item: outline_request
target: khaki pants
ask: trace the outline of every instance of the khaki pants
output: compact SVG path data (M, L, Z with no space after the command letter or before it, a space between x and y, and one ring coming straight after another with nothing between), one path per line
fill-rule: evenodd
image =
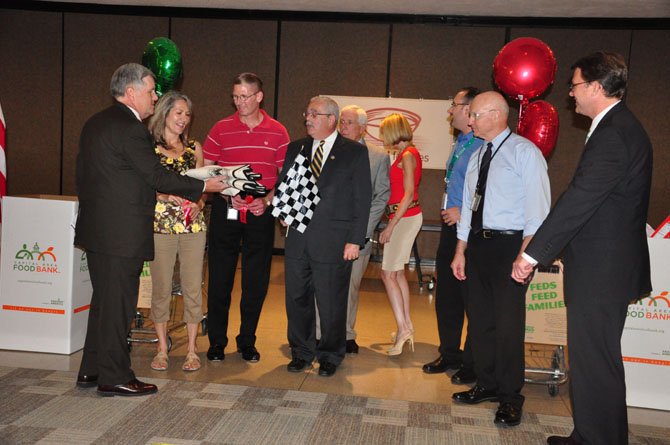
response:
M155 259L149 263L152 279L152 290L151 319L155 322L160 323L169 321L173 273L177 254L179 254L181 287L184 300L184 308L183 321L187 323L199 323L202 319L202 281L204 252L206 239L206 232L169 235L163 234L154 234L155 252Z

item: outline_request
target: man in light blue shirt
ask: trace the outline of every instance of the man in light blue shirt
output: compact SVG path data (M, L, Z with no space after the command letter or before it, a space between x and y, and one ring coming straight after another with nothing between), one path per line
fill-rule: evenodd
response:
M550 202L550 189L546 163L539 149L530 141L511 132L507 125L509 108L503 96L496 92L490 91L478 95L470 105L469 124L477 137L484 139L485 144L471 156L465 180L462 210L457 232L458 241L452 265L454 276L466 282L469 325L477 383L471 390L453 394L454 401L471 404L487 401L500 401L494 423L505 426L514 426L520 423L524 398L521 392L524 382L525 297L528 284L515 283L509 276L511 265L524 249L549 212Z
M459 132L446 165L445 180L446 184L441 213L442 225L439 245L436 257L437 283L435 305L440 343L439 348L440 357L422 367L423 371L429 374L444 372L449 369L459 369L452 377L452 383L459 384L471 383L476 380L470 344L467 339L463 351L460 350L465 313L465 283L455 278L450 268L450 264L454 254L457 241L456 224L460 218L465 177L470 156L482 145L483 140L476 137L468 125L470 108L470 103L479 92L478 88L468 87L458 91L454 98L448 111L451 127Z

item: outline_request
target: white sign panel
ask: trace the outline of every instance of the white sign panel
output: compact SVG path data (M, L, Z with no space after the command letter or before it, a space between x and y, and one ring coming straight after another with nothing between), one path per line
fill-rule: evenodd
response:
M641 299L630 305L622 338L622 352L626 376L627 404L631 406L670 410L670 337L670 272L670 240L666 239L648 238L651 264L652 292L649 296Z
M65 198L47 199L4 197L3 208L2 244L0 270L0 348L44 352L71 353L83 347L92 291L85 254L73 246L74 226L78 203L74 200Z
M384 118L393 113L398 113L406 117L413 131L413 140L421 156L424 169L445 169L447 160L452 148L453 137L450 126L447 120L451 101L414 99L367 97L345 96L329 96L338 103L341 108L348 105L357 105L366 110L368 118L366 140L378 146L384 146L379 136L379 126Z

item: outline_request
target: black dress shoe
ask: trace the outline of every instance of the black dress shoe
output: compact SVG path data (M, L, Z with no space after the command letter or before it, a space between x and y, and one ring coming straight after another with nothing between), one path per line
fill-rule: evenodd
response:
M477 385L467 391L459 392L453 394L452 399L456 401L468 404L477 404L486 401L498 401L497 392L496 390L489 390Z
M287 366L287 370L290 372L300 372L306 368L309 364L308 362L299 358L293 358L289 364Z
M113 385L99 385L97 390L100 395L105 396L141 396L156 393L157 389L156 385L144 383L135 378L125 384Z
M210 346L208 350L206 355L208 360L213 361L222 361L225 359L224 348L221 344L215 344Z
M246 361L254 363L258 362L260 359L260 354L254 346L249 346L251 347L247 347L239 349L238 348L238 352L242 354L242 358Z
M98 377L97 375L81 375L81 374L77 376L76 386L82 388L86 388L93 387L97 385Z
M346 341L346 353L351 354L357 354L359 351L359 347L354 339L352 339Z
M496 413L494 423L499 425L506 426L515 426L520 424L522 415L522 410L520 407L516 407L508 402L502 402L499 407Z
M323 376L328 377L334 375L336 371L336 365L333 364L327 361L324 361L320 362L320 367L318 371L319 376Z
M563 436L549 436L547 439L547 444L550 445L579 445L582 443L577 441L570 436L565 437Z
M463 384L468 384L476 382L477 379L474 370L471 368L461 367L451 378L451 382L456 385Z
M458 369L461 365L461 361L449 361L446 357L441 355L435 360L426 364L422 368L423 372L429 374L442 373L449 369Z

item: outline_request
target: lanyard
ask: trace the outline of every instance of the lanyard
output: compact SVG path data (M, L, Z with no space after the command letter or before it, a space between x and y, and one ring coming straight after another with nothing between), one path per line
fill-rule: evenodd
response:
M511 129L508 134L498 146L493 153L486 167L485 166L479 165L478 179L476 187L476 192L480 194L480 191L482 179L482 171L488 171L488 166L490 166L491 162L502 146L511 135L512 134ZM481 149L478 154L478 164L480 163Z
M455 164L460 157L475 141L476 137L474 135L467 143L463 144L459 150L455 153L453 153L448 166L445 177L445 183L449 184L448 183L453 172Z

